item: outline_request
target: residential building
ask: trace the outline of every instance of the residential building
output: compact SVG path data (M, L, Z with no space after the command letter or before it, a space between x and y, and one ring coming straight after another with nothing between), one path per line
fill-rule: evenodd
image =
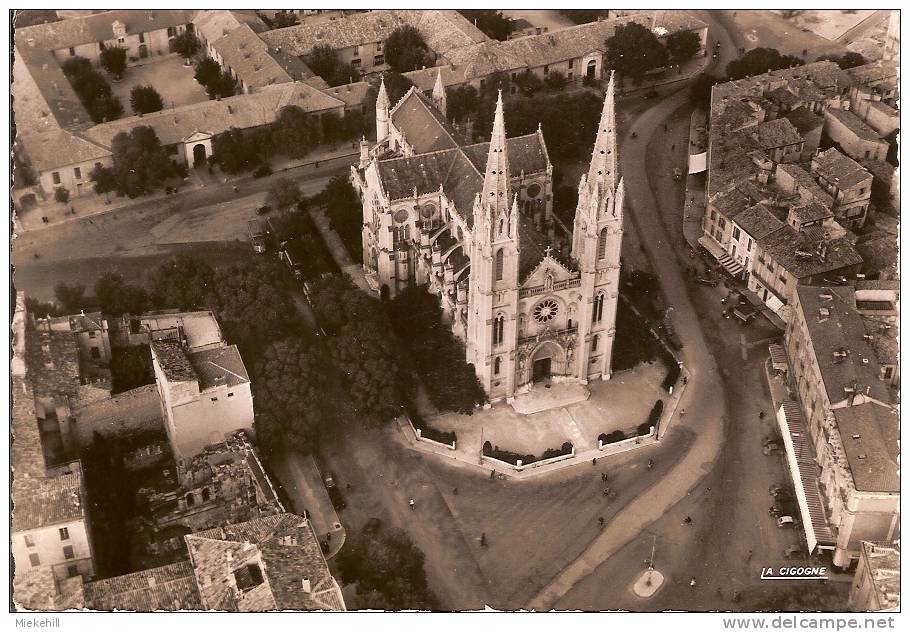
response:
M893 394L878 363L873 343L875 334L869 335L857 307L856 291L850 286L801 286L795 292L786 333L786 349L800 410L804 418L810 450L816 460L821 501L830 530L830 538L818 538L819 547L832 550L834 564L845 567L859 557L862 540L884 541L899 538L900 494L898 470L899 418L892 405ZM800 457L796 451L787 451L793 472ZM802 488L806 481L795 480L794 484Z
M875 130L870 127L852 111L835 109L827 109L825 116L825 134L834 143L848 156L857 160L884 160L888 151L888 145Z
M408 286L424 285L441 299L444 316L466 347L466 356L491 400L510 399L543 381L585 383L592 379L609 379L614 335L625 187L619 173L615 121L615 81L610 77L589 171L579 181L580 194L572 232L554 220L552 209L552 170L542 132L507 139L501 93L498 101L490 143L465 145L440 112L445 106L441 80L432 100L414 87L391 109L383 83L376 104L378 145L362 147L361 162L352 167L351 177L363 203L364 270L382 296L394 296Z
M861 551L848 602L848 606L852 612L900 612L900 540L892 542L875 542L863 541Z
M796 162L808 162L818 149L821 142L821 138L825 119L810 111L807 107L801 106L787 113L786 118L795 128L803 142L801 155Z
M35 325L37 329L49 327L53 332L67 332L73 336L78 347L79 371L82 383L110 383L110 375L111 349L108 322L99 311L86 314L83 310L80 314L56 317L36 318Z
M872 192L872 175L858 163L835 149L831 148L814 156L811 162L811 173L819 185L835 200L832 209L838 222L850 229L860 229L865 222Z

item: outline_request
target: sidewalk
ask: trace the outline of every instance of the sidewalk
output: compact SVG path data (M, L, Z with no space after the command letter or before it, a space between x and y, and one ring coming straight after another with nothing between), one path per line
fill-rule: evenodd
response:
M191 169L188 177L179 187L179 193L167 195L163 189L149 195L133 199L113 194L103 195L92 194L71 198L67 205L54 202L52 198L28 210L16 209L14 217L16 232L24 232L43 229L53 225L120 210L139 209L158 206L162 203L179 204L208 188L212 189L255 181L267 182L291 170L315 171L320 163L359 155L359 149L352 149L350 143L343 143L333 148L323 148L301 159L292 160L280 158L271 161L273 175L256 180L248 173L232 176L222 173L217 167L211 176L206 169ZM47 223L42 221L43 216L49 218ZM75 209L75 214L70 213L70 209Z
M367 293L373 294L364 274L362 266L352 261L342 241L335 231L331 228L329 220L322 207L308 209L308 211L333 258L343 273L350 277L357 287Z
M707 203L705 185L707 171L697 174L691 174L687 176L683 217L683 234L690 247L697 250L699 245L698 240L702 234L702 220L705 213ZM689 155L699 154L706 151L708 142L707 113L700 109L696 109L691 116L689 131Z
M655 88L689 80L698 75L703 73L714 61L709 50L707 55L697 57L687 62L678 70L671 68L666 69L665 76L653 79L644 79L640 85L625 85L632 83L623 81L624 85L618 92L619 95L624 96L632 94L641 91Z

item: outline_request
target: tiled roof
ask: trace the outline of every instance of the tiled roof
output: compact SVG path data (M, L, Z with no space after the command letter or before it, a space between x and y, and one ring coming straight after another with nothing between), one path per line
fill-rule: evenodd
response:
M145 115L141 117L134 116L94 126L85 133L87 137L105 147L109 147L117 133L128 132L138 125L153 127L163 146L181 142L197 131L216 134L232 128L245 129L273 123L281 108L290 105L298 106L306 112L314 112L343 107L343 102L316 89L304 82L293 82L267 86L252 94L240 95L220 100L210 100Z
M458 147L456 132L446 120L418 89L412 87L407 93L393 108L390 113L391 122L404 134L406 140L416 153L420 154Z
M444 86L460 85L466 83L465 72L465 68L462 66L444 65L411 71L404 74L416 87L425 93L431 92L435 85L437 75L441 72Z
M440 185L444 182L449 171L459 152L455 149L450 149L409 157L380 160L377 166L384 190L391 200L401 199L413 196L415 187L419 195L438 190Z
M802 317L806 323L813 350L829 400L833 404L847 398L844 387L855 388L857 393L864 393L868 387L870 397L882 402L888 402L890 398L887 387L879 378L880 368L873 349L864 337L866 332L862 318L855 308L855 295L852 287L828 287L802 286L797 288ZM846 352L846 357L841 357L841 352Z
M836 409L832 411L836 421L857 491L876 492L900 492L899 464L899 416L890 408L871 402Z
M24 43L17 29L15 53L13 65L13 83L11 93L13 97L13 109L20 134L27 130L35 134L48 131L63 126L69 129L86 128L92 125L91 119L56 60L50 52Z
M70 165L102 160L111 155L110 149L85 139L79 135L60 128L34 134L26 128L21 130L21 139L31 160L33 167L39 172L48 171Z
M76 521L84 519L84 500L82 496L82 477L80 468L74 468L71 472L48 478L36 479L19 479L15 481L13 493L13 531L17 532Z
M34 38L37 44L48 50L57 50L115 39L112 24L116 21L123 23L128 34L147 33L157 30L184 25L193 22L196 10L173 10L169 9L141 10L131 9L108 11L101 13L18 29L24 38Z
M548 158L544 141L537 132L507 139L507 149L509 161L509 170L513 177L523 172L527 175L544 171L548 168ZM479 171L484 170L488 151L489 143L480 143L462 148L464 152Z
M862 263L862 258L847 237L828 241L820 231L805 230L798 231L787 225L762 240L757 240L767 253L781 266L798 279L802 279L839 270ZM825 257L821 256L816 250L821 241L825 242L826 248ZM805 251L809 256L798 254Z
M871 83L876 83L888 80L896 80L897 76L897 63L893 60L879 60L867 64L851 68L846 71L852 79L858 85L865 85Z
M151 347L154 355L157 359L167 379L174 382L187 381L196 381L197 377L192 365L180 343L175 340L152 340Z
M823 118L815 114L805 107L801 106L793 110L786 115L786 119L790 121L800 134L804 135L809 132L814 130L822 126L824 122Z
M329 570L319 544L307 520L292 514L280 514L237 524L201 531L185 537L204 607L234 611L291 610L346 610L339 588ZM263 582L253 586L242 573L252 565L258 566ZM237 574L245 585L238 588Z
M879 608L899 610L900 602L901 549L899 540L892 542L862 542L864 556L868 563L867 572L877 597Z
M784 224L763 204L759 203L736 215L733 221L744 231L755 240L759 241L768 235L781 228Z
M797 203L789 208L789 214L797 218L802 223L816 222L825 219L834 217L832 211L823 204L812 198L808 203Z
M255 14L221 9L200 11L193 22L197 34L204 40L212 44L244 24L257 33L267 30L266 26Z
M238 349L236 345L222 347L198 351L188 354L189 361L199 381L200 391L212 387L222 385L230 387L239 384L249 382L249 378Z
M812 176L801 166L797 164L779 164L777 169L786 173L792 177L798 184L800 188L805 190L810 193L811 198L828 208L832 208L834 201L833 197L820 187Z
M224 65L231 68L240 79L250 88L260 88L270 85L312 78L314 74L299 57L281 53L273 53L250 26L243 24L230 33L213 43L213 48L222 59Z
M361 81L349 84L328 88L324 91L342 101L346 107L361 107L365 99L370 88L369 82Z
M201 610L202 605L192 566L189 561L185 560L173 564L92 582L85 584L85 605L87 609L107 611L120 610L144 612L186 610Z
M844 190L861 183L868 179L871 183L872 176L860 164L840 152L835 148L831 148L814 157L812 161L813 172L823 176L827 181L836 183L839 189Z
M719 213L728 219L735 219L742 213L756 204L759 200L747 195L740 187L736 187L716 194L711 198L710 203Z
M851 131L855 135L861 139L869 141L876 141L880 140L879 135L859 117L851 111L830 108L826 111L826 115L836 119Z
M782 147L797 144L803 140L795 126L786 118L779 118L761 124L750 129L758 144L763 149L769 149Z
M548 246L553 246L550 251L551 257L569 270L574 269L567 256L547 240L546 235L537 230L534 225L533 218L522 214L519 219L519 241L520 245L519 258L519 283L524 283L546 256Z
M71 331L75 332L96 331L100 331L105 329L105 322L101 311L97 312L84 313L77 315L68 316L69 324Z

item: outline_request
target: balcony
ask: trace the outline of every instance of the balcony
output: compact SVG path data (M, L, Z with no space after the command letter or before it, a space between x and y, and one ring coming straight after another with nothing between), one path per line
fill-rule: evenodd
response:
M565 289L580 287L581 279L577 278L554 283L551 288L548 289L544 286L540 286L529 288L524 288L520 290L519 297L522 298L538 295L550 291L557 291Z
M534 335L528 336L519 336L519 344L528 343L537 343L541 341L556 339L561 339L573 335L577 332L577 325L572 325L574 326L558 330L550 329L546 329Z

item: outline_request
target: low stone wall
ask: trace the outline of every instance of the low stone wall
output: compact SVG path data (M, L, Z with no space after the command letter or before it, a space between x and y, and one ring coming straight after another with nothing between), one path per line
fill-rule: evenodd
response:
M611 443L604 444L602 440L598 440L598 449L606 455L615 454L638 448L644 445L649 445L656 442L655 433L656 427L652 426L649 433L646 435L637 436Z
M519 472L527 469L531 469L570 459L575 458L576 454L575 448L573 446L572 453L560 455L546 459L537 461L524 465L520 459L517 465L491 457L483 455L481 458L481 463L485 463L489 465L504 468L512 469Z
M415 428L409 416L406 416L407 421L417 441L421 441L436 445L453 451L456 449L456 442L454 439L451 444L448 444L433 440L422 436L422 432L421 429Z
M158 391L155 384L150 384L109 397L88 402L72 411L76 422L72 426L78 449L83 449L92 444L95 432L106 438L120 438L163 429L162 413Z

